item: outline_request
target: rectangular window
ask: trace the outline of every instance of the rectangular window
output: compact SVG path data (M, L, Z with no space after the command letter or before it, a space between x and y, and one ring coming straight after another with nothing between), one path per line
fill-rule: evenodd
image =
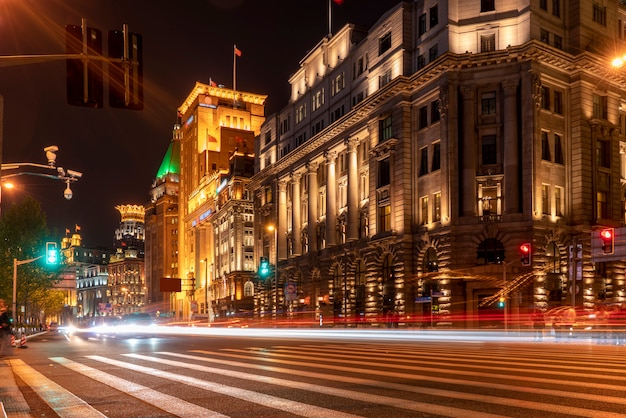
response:
M481 0L481 7L480 12L485 12L494 11L495 9L495 0Z
M430 27L431 29L438 24L438 5L436 5L430 8Z
M381 55L385 52L391 48L391 32L388 32L379 39L379 55Z
M324 88L321 88L321 89L314 93L312 99L312 111L314 111L321 107L324 104L325 100Z
M560 0L553 0L552 3L552 12L553 16L560 17Z
M543 186L542 184L542 213L548 215L550 214L549 190L549 186L544 184Z
M558 35L554 34L553 37L553 46L558 49L563 49L562 41L562 37Z
M597 144L596 149L596 163L598 167L610 168L610 155L611 157L610 148L610 141L603 140L599 140L595 143Z
M606 120L608 116L608 105L607 96L602 96L597 94L593 94L593 117L597 119L602 119Z
M391 231L391 209L389 204L379 207L379 232L384 232Z
M439 104L439 100L434 100L436 101L431 102L431 124L436 122L440 120Z
M563 216L563 206L562 208L563 202L563 188L561 187L555 187L555 195L554 200L555 206L556 216Z
M423 35L427 30L426 19L426 14L423 14L419 16L418 21L418 26L419 36Z
M481 52L491 52L496 50L495 39L495 34L493 33L491 34L481 35L480 38L480 47Z
M549 44L549 33L547 30L543 29L541 29L540 34L540 38L541 42L548 44Z
M435 222L440 222L441 220L441 193L439 192L434 194L433 204L433 208L432 221Z
M429 148L425 147L420 150L420 161L419 176L422 176L428 173L428 149Z
M435 45L429 49L429 62L432 62L437 59L438 55L438 47L439 46Z
M424 225L428 223L428 196L427 196L420 198L421 214L421 224Z
M562 136L558 134L554 134L554 153L555 155L554 162L560 164L564 164L563 154L562 143Z
M391 69L386 70L380 77L379 75L379 88L381 88L387 84L391 81Z
M542 160L549 161L551 161L550 148L548 132L544 131L541 132L542 146Z
M592 5L593 9L593 21L602 25L606 26L606 7L602 6L599 2L594 1Z
M555 90L554 93L554 113L559 114L563 114L563 108L562 110L563 105L562 98L562 92Z
M597 194L597 219L608 219L608 197L607 192L603 191L598 191Z
M267 132L265 135L265 145L268 145L271 141L271 132Z
M425 57L423 54L417 57L417 69L419 70L425 67L426 66L426 62Z
M378 177L378 182L377 187L379 188L390 184L390 164L389 157L379 161L378 168L379 168Z
M433 155L432 160L431 171L435 171L439 170L441 166L440 163L440 142L437 142L433 144Z
M548 87L543 86L542 85L541 90L542 108L548 110L550 110L550 91Z
M492 92L486 92L481 95L481 115L492 115L496 113L496 91Z
M547 11L547 0L540 0L540 8L543 10Z
M422 106L419 110L418 129L423 129L427 127L428 125L428 121L427 108L426 106Z
M485 165L493 164L497 164L497 158L496 135L486 135L482 137L482 164Z
M385 118L380 120L379 121L379 143L381 143L387 140L392 138L392 118L393 117L389 116Z

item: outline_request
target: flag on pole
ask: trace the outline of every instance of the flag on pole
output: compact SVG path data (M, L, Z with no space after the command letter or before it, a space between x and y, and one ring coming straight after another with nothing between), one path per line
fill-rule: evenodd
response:
M235 45L234 48L234 52L236 56L241 57L242 53L241 54L241 50L239 50Z
M75 228L76 232L80 231L81 229L81 227L77 224L76 223Z
M66 235L69 235L71 232L69 228L67 228L65 229Z
M332 1L338 5L342 5L344 1L345 0L334 0Z

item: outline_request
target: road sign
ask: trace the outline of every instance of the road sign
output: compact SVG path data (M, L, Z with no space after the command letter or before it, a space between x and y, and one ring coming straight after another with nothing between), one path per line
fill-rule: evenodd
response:
M418 297L415 299L415 303L427 303L431 302L431 297L425 296L427 297Z

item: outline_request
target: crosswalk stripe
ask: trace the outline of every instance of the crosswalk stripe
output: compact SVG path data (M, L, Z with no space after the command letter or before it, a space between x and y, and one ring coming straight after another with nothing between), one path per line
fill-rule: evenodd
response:
M159 352L155 354L161 354L194 360L228 365L236 367L244 367L313 378L330 380L375 387L393 389L413 393L467 400L506 406L512 406L556 413L566 413L577 416L598 417L603 415L597 411L581 408L572 407L486 395L447 390L434 389L426 387L349 377L337 374L327 374L260 365L225 360L221 358L208 358L168 352ZM464 381L456 379L445 379L427 376L417 379L435 381L444 383L518 392L541 395L548 395L579 399L583 398L593 401L626 405L626 399L615 397L582 394L546 389L533 388L473 381ZM416 376L403 373L393 373L381 371L349 368L335 365L326 366L317 361L315 367L320 368L370 375L416 380ZM297 366L310 366L310 363L275 360L262 357L258 357L253 360L276 363L289 364ZM193 352L224 357L223 353L200 350L191 350ZM251 359L247 355L228 355L228 357L235 357L243 359ZM611 414L604 416L615 416Z
M417 351L408 356L407 354L373 353L366 351L350 349L350 357L363 353L374 355L378 358L382 356L393 360L397 363L406 363L413 364L417 361L421 363L430 363L455 360L463 362L464 366L469 367L468 363L480 364L481 369L487 368L492 370L501 368L494 366L484 366L485 363L497 365L528 367L528 363L518 361L512 361L508 358L494 356L473 354L470 359L465 352L465 356L459 355L436 353L429 351ZM552 369L548 371L534 371L538 374L548 374L552 375L557 374L564 376L588 378L594 378L598 376L598 372L602 373L602 378L606 380L626 381L626 376L615 376L607 375L607 373L622 373L626 374L626 369L617 369L614 365L609 369L606 367L580 367L580 364L573 361L560 361L558 365L556 361L543 361L535 358L533 361L533 367L546 367ZM579 369L583 369L594 374L563 372L553 372L557 369L566 370L570 370L574 364ZM333 354L337 353L342 356L345 352L345 348L330 349L324 346L324 354ZM307 347L307 350L310 350L317 353L318 349ZM419 354L423 354L428 355L420 357ZM298 349L299 352L306 351ZM285 347L278 347L284 350ZM515 360L519 358L515 356Z
M91 355L86 358L104 363L158 377L174 381L224 395L283 411L291 413L295 415L307 417L349 418L358 417L355 415L341 412L317 406L289 400L248 390L207 381L188 376L184 376L169 372L112 359L95 355ZM227 370L222 373L228 375Z
M197 365L188 363L157 358L133 353L129 353L124 355L132 358L150 361L177 367L181 367L193 370L216 374L275 385L314 392L337 397L341 397L362 402L374 403L419 412L429 411L429 413L453 417L467 417L468 411L463 409L401 399L333 387L323 386L309 383L276 378L248 373ZM498 415L483 413L476 411L472 411L472 415L476 417L497 417Z
M69 369L127 394L172 414L179 416L200 416L210 418L226 418L227 416L166 394L101 371L93 368L70 360L63 357L52 357L49 359Z
M428 367L424 366L417 366L410 364L397 364L385 363L385 367L395 369L408 370L431 373L458 375L477 377L485 377L493 380L497 379L523 381L528 382L557 384L607 390L611 390L624 391L624 385L615 385L585 381L581 382L572 380L561 380L537 377L523 376L516 376L509 374L500 374L493 372L488 372L457 370L448 369L437 366ZM326 356L326 361L344 364L349 364L363 366L370 366L375 359L370 359L369 361L351 360L352 355L335 355L331 356ZM283 350L273 351L264 351L263 354L267 356L286 356L294 358L307 359L311 357L294 354L302 352L299 350ZM494 368L486 366L483 368L502 371L515 371L518 369L508 368ZM560 374L556 372L541 371L542 374L553 375ZM581 375L578 377L592 378L598 376L590 375ZM323 350L315 355L324 357L326 354ZM483 369L475 366L465 366L468 367ZM527 367L524 371L529 371Z
M433 373L422 375L420 379L435 382L449 384L498 390L512 391L531 394L557 396L564 398L582 399L593 401L617 404L618 405L626 405L626 398L603 395L596 395L584 393L542 388L536 388L529 386L522 386L471 380L463 380L459 378L438 377L434 369ZM402 372L394 372L372 369L350 367L333 364L327 365L321 362L317 362L314 366L318 369L326 369L334 371L349 372L356 374L362 374L416 380L416 375ZM297 366L310 366L310 362L302 362L287 360L270 358L266 356L254 358L258 361L285 364ZM191 350L194 352L232 358L250 359L250 355L244 355L225 353L223 351L213 352L202 350ZM230 349L226 351L237 352L243 350Z
M73 394L24 363L21 359L13 359L9 361L14 373L30 387L62 418L101 418L106 416Z

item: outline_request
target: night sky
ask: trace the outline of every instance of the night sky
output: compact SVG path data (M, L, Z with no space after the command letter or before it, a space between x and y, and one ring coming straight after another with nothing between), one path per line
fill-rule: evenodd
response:
M208 82L209 78L231 89L233 84L233 44L243 52L237 63L237 90L267 95L266 117L278 111L287 104L289 93L288 77L298 69L299 62L328 32L328 0L1 0L0 5L0 56L64 54L65 50L65 24L81 25L81 18L87 19L87 25L102 30L105 46L108 29L121 30L123 24L143 36L145 105L143 111L116 109L108 107L106 82L104 108L94 109L71 106L66 101L65 61L58 60L26 65L4 59L0 61L0 93L4 98L4 130L3 163L46 163L43 147L54 144L59 147L56 165L85 173L73 186L73 198L69 201L63 198L63 182L31 176L21 176L13 180L19 185L15 190L2 190L2 207L6 208L17 199L30 195L40 201L54 236L60 238L68 227L73 232L79 224L84 245L94 247L111 247L120 218L115 206L122 204L145 204L149 199L149 190L170 141L177 108L187 96L197 81ZM400 0L344 0L342 5L332 4L333 33L348 22L370 27L385 12L397 4Z

